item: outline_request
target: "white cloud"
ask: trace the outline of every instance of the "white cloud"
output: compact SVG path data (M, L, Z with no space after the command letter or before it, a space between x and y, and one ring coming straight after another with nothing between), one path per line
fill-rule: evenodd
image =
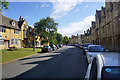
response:
M51 2L53 3L52 14L50 16L55 19L58 19L64 16L70 11L74 9L76 5L82 2L82 0L73 0L75 1L71 0L67 1L69 0L56 0L55 2ZM52 1L53 1L54 0L52 0Z
M77 34L82 34L84 31L85 30L89 29L91 25L91 21L95 21L95 16L91 15L92 16L88 16L81 21L77 22L69 23L70 24L66 27L59 28L58 26L58 32L63 34L63 36L67 35L67 36L71 37L70 36L74 34L74 35Z
M36 8L40 7L44 8L45 7L49 7L50 5L45 2L41 2L43 3L40 5L38 3L36 4L35 5Z
M32 25L28 25L33 28L35 27Z
M40 6L43 7L49 7L50 5L46 3L44 3Z
M75 12L79 12L81 10L77 9L76 8Z

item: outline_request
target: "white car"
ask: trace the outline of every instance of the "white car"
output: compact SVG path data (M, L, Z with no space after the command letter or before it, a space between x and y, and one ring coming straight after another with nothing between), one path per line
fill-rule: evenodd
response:
M108 52L104 54L97 54L96 57L95 56L92 62L92 63L89 64L88 68L86 73L85 80L93 80L91 79L98 80L120 80L120 58L119 60L120 56L120 53L116 52Z
M83 49L86 50L87 49L89 45L94 45L91 43L86 43L83 45Z
M100 46L102 45L90 45L89 44L88 49L85 50L85 53L87 58L87 62L90 63L91 63L92 59L98 54L100 54L104 51L103 47Z

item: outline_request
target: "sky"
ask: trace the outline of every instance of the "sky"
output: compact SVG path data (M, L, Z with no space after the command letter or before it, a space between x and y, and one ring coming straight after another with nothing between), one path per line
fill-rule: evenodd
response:
M33 27L34 23L39 21L41 19L48 17L52 17L58 24L58 32L62 34L64 36L69 36L79 34L83 34L84 30L86 30L90 28L91 26L91 21L95 21L95 16L96 10L100 10L101 8L101 6L105 6L105 2L85 2L82 0L68 0L70 1L62 0L55 0L57 1L49 0L45 0L43 1L38 1L34 2L30 1L25 2L21 1L16 2L16 1L10 2L8 6L9 8L8 10L4 9L3 10L2 14L5 16L18 21L20 16L25 19L26 19L28 25Z

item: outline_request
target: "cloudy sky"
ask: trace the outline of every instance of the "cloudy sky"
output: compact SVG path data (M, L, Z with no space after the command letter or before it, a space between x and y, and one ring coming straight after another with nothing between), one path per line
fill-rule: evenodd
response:
M81 34L87 29L91 26L91 21L93 21L95 20L95 16L96 10L100 10L101 8L101 6L105 6L105 2L101 1L103 2L96 1L98 2L90 2L82 0L34 0L34 2L31 0L27 0L29 1L24 2L20 0L7 0L10 1L9 6L9 10L3 10L3 15L6 16L15 20L19 20L19 17L22 16L22 18L25 18L28 24L28 25L33 26L33 24L43 18L50 17L54 18L57 23L59 23L58 30L58 32L64 35L64 36L66 35L70 37L72 35Z

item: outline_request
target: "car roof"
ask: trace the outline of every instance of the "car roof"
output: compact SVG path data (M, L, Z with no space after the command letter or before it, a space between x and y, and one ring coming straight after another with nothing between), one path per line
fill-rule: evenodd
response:
M89 45L89 47L96 46L102 46L100 45Z
M118 52L104 52L101 54L97 54L100 55L103 62L103 65L106 66L120 66L120 58L119 60L120 56L120 53Z
M93 44L91 43L84 43L87 44Z

